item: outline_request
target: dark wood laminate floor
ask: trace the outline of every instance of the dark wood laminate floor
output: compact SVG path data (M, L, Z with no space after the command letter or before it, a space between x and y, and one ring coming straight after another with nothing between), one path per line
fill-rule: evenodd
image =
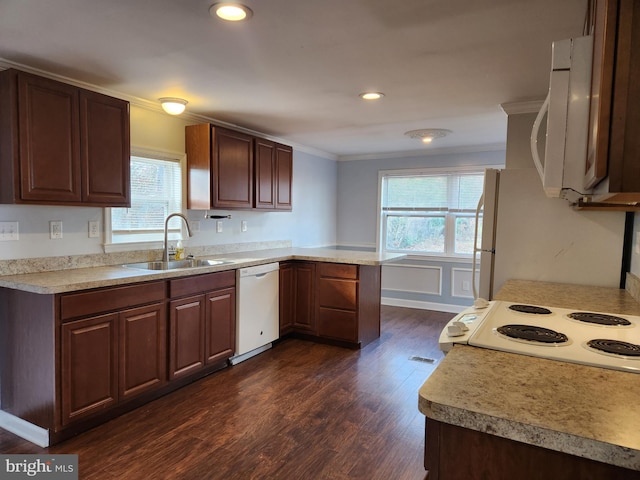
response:
M384 306L382 310L382 334L380 339L357 351L291 339L283 341L267 352L210 376L81 435L48 449L42 449L0 429L0 453L79 453L80 478L84 480L145 479L211 480L216 479L348 479L421 480L425 478L423 463L424 417L418 410L418 389L443 357L437 346L438 333L453 314ZM436 359L433 364L412 360L413 356Z

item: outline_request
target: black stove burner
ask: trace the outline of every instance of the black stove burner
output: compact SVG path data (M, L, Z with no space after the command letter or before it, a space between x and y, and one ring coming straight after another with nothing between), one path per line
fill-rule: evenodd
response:
M596 324L600 325L611 326L628 326L632 323L626 319L616 316L598 313L584 312L576 312L568 314L569 318L583 322Z
M640 345L638 345L618 340L600 339L595 339L587 342L588 346L597 350L607 353L616 355L636 357L640 357Z
M541 315L547 315L553 313L549 309L542 307L535 306L529 305L516 304L508 306L508 308L515 311L522 313L534 314Z
M498 332L511 338L549 344L563 343L568 341L568 337L561 333L541 327L529 325L511 324L507 325L504 325L497 328Z

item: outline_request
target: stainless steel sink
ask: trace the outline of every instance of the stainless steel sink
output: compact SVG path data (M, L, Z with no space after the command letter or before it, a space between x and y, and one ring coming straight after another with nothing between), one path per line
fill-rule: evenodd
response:
M123 267L128 268L151 270L168 270L184 268L190 268L212 266L234 263L230 261L220 260L187 259L185 260L167 261L169 262L162 261L140 262L136 263L124 264Z

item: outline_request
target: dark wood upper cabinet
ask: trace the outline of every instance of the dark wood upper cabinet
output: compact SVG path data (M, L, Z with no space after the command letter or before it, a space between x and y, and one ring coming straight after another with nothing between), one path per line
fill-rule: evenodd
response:
M276 144L276 199L275 210L292 210L292 191L293 169L293 151L292 147L280 144Z
M276 146L274 142L264 139L256 138L254 142L255 152L255 209L274 209L276 200L276 161L275 154Z
M213 185L213 208L251 208L253 204L253 140L251 136L239 132L212 126L213 132L212 159L214 180Z
M130 148L129 125L129 103L125 101L13 69L0 72L0 166L3 172L0 182L0 203L114 206L130 206L129 181Z
M185 141L187 157L187 209L249 209L253 207L253 136L208 124L186 126L185 133Z
M640 201L640 122L640 83L636 80L640 75L640 2L633 0L597 0L594 30L594 47L592 85L592 102L590 116L589 145L585 187L595 186L594 200L621 203Z
M185 141L187 157L187 208L204 210L213 209L234 209L291 210L292 158L292 148L272 141L256 137L229 129L207 124L199 124L185 127Z
M292 147L261 138L254 138L256 171L255 178L255 208L266 210L292 210L291 198L292 176Z
M127 102L115 98L89 91L80 91L80 118L83 202L98 205L129 205L130 193L130 145L129 106Z

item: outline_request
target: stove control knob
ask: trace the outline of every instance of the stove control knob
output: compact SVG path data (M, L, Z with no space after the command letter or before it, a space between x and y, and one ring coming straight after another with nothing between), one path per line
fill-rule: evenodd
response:
M463 322L459 321L456 321L452 322L452 324L458 327L464 332L468 331L469 329L467 325Z
M465 334L466 331L469 330L465 324L461 322L453 322L452 324L447 327L447 335L451 337L459 337Z

